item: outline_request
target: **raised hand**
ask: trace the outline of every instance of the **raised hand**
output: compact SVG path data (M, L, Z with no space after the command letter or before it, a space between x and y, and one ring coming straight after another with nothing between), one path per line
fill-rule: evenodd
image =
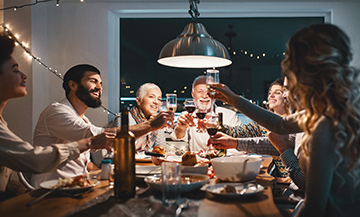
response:
M211 145L216 149L227 149L236 148L237 146L237 139L225 134L221 132L218 132L208 140L208 146Z
M91 149L105 149L111 152L111 148L113 147L113 144L116 134L115 134L111 132L104 132L96 136L90 137L91 141Z
M170 111L160 111L157 115L150 120L150 124L153 129L154 130L155 130L166 127L167 126L171 128L174 122L174 112Z
M233 106L236 104L239 97L239 96L229 89L226 85L222 84L211 84L210 87L211 89L215 90L215 94L209 97L220 100Z
M280 154L281 154L285 151L289 149L293 149L293 142L289 140L289 135L280 135L273 132L269 132L268 135L268 137L273 146L277 149Z

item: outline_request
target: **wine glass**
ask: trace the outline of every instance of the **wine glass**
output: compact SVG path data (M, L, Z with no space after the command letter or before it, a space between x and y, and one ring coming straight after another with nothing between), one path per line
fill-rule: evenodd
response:
M167 95L166 102L167 110L169 110L175 112L177 108L177 95L175 94L167 94L166 97Z
M195 101L196 113L197 118L199 119L198 122L198 128L196 132L203 133L207 132L199 126L199 122L201 122L206 116L206 114L210 112L212 107L212 100L209 104L209 102L203 103L198 100L199 101Z
M161 104L160 110L163 111L169 110L175 112L177 108L177 95L175 94L166 94L166 101ZM165 130L166 133L172 133L173 131L173 129L169 127L166 127ZM169 124L171 123L169 122L168 122Z
M189 114L192 114L195 110L195 104L193 99L191 98L189 98L185 100L185 108Z
M214 114L207 120L206 125L206 129L211 138L212 137L217 133L217 132L219 128L219 116L216 114ZM210 143L209 147L206 152L207 153L206 155L210 157L212 156L211 151L214 150L211 144Z
M218 84L220 83L219 72L218 70L214 69L208 69L206 75L206 82L209 94L211 96L215 95L216 92L212 89L210 88L210 84Z

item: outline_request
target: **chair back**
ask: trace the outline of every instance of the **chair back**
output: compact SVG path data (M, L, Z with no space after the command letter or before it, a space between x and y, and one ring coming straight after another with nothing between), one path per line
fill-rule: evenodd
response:
M19 179L22 184L26 187L31 190L35 190L35 188L30 184L30 180L31 174L28 173L18 172Z

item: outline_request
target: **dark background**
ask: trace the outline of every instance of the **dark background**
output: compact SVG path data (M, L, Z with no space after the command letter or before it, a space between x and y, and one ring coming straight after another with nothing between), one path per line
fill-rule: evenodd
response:
M233 62L230 66L218 68L220 72L220 82L228 85L233 91L261 104L266 98L269 84L281 76L281 69L280 65L286 48L286 43L292 34L304 27L314 23L324 23L323 17L302 17L300 18L199 18L199 22L203 24L211 36L222 43L226 47L230 47L230 53ZM160 86L164 98L166 93L177 93L179 101L191 97L191 85L195 77L204 74L205 69L196 69L176 68L160 65L157 61L159 53L164 45L178 36L186 25L191 22L191 18L120 18L120 41L121 47L120 51L121 101L122 105L130 106L134 105L134 101L123 97L136 97L136 91L141 84L151 82ZM250 58L250 54L255 55Z

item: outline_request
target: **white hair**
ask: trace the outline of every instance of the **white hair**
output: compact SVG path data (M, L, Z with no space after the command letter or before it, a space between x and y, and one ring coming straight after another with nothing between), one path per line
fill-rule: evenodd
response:
M139 101L142 101L142 98L145 96L149 89L154 88L158 88L160 91L161 93L161 90L156 84L152 83L144 83L146 84L142 84L139 88L136 93L136 97L139 98Z
M192 90L194 90L194 87L199 84L206 84L206 77L205 75L201 75L197 77L196 77L193 82L192 86Z

